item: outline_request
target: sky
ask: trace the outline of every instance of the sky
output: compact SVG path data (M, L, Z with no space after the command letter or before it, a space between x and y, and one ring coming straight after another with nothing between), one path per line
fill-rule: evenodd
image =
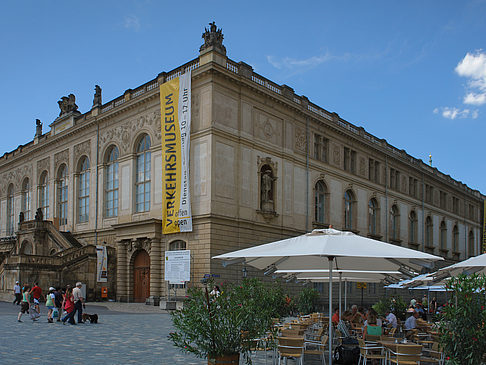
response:
M454 1L445 0L411 1L285 1L164 1L35 1L4 1L0 15L0 122L0 155L31 141L35 133L35 119L41 119L45 132L59 114L58 99L73 92L80 111L84 113L90 110L96 83L103 89L103 102L107 102L154 78L162 71L169 71L197 57L204 29L212 21L222 28L228 57L237 62L242 61L252 66L257 73L279 84L285 84L314 103L350 122L427 163L431 154L434 167L486 195L485 141L486 137L486 0Z

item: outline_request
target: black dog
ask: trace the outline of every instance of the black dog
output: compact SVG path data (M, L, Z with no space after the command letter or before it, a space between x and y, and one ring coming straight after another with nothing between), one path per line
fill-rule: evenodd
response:
M82 317L83 322L89 321L91 323L98 323L98 315L96 314L90 314L84 313L83 312Z

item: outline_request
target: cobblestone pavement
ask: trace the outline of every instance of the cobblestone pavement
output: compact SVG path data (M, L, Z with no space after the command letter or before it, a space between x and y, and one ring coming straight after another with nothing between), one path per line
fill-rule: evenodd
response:
M41 316L38 322L33 322L27 315L23 315L21 323L17 322L18 307L6 302L0 302L0 364L5 365L22 363L51 364L55 363L111 365L116 364L207 364L207 360L197 358L191 354L182 353L168 341L167 336L173 329L169 315L157 308L136 304L117 303L106 306L87 303L86 313L97 313L99 317L99 324L62 325L62 322L47 323L45 307L41 307ZM264 353L258 353L252 364L265 364ZM318 358L312 359L308 358L304 364L319 364ZM155 309L156 313L142 312ZM266 363L272 364L269 356ZM242 359L239 364L245 364ZM289 365L295 362L289 361Z

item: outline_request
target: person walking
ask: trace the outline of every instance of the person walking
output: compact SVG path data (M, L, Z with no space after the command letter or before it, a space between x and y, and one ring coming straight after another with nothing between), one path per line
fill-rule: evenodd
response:
M35 282L32 288L29 293L32 296L33 300L34 306L40 317L40 308L39 304L42 297L43 297L42 293L42 289L38 286L38 282Z
M75 312L77 312L78 321L76 322L80 323L83 323L82 316L83 311L83 307L85 307L83 295L81 290L82 284L83 283L77 281L76 286L73 290L73 299L75 307Z
M46 306L48 309L47 319L48 323L53 323L53 319L52 315L54 310L55 307L56 309L55 302L55 293L54 295L55 288L50 286L49 291L46 297Z
M69 284L66 288L62 305L62 309L66 312L66 314L62 319L63 325L68 320L70 324L74 325L76 324L74 320L75 308L71 286Z
M55 295L55 299L54 303L56 307L57 311L57 322L60 322L61 315L62 311L63 295L60 288L56 288L56 290L52 293Z
M29 312L30 300L30 293L29 291L30 287L29 285L25 285L23 289L20 311L18 315L18 322L22 322L21 320L22 314L27 313Z
M14 292L15 298L13 302L14 306L15 304L19 305L22 299L21 286L20 288L19 281L16 281L16 283L13 290Z

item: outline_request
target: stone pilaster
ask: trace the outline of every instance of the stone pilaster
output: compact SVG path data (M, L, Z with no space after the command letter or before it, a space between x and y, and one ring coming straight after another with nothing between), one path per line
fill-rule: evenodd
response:
M119 241L117 244L117 300L125 302L128 300L128 275L127 250L126 243L123 241Z
M150 292L151 296L158 299L162 294L162 259L161 252L162 254L161 242L154 238L151 242L150 257Z

